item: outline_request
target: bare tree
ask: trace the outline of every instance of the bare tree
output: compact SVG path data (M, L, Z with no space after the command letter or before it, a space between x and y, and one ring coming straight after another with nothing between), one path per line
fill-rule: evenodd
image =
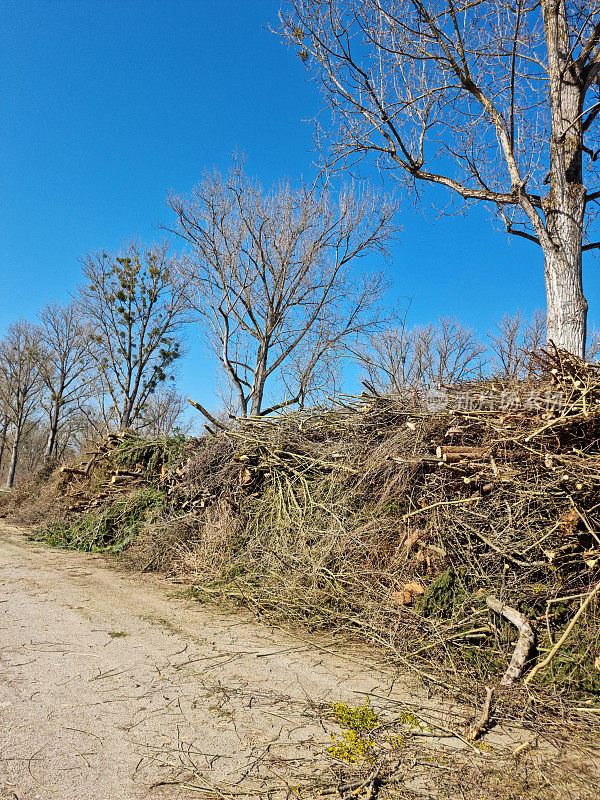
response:
M103 412L103 408L94 392L89 400L78 406L77 412L69 416L65 429L61 433L57 450L58 461L61 460L60 453L61 449L80 449L84 446L98 441L104 437L116 424L114 419L108 421ZM92 393L96 387L95 379L91 384ZM104 395L99 400L104 401Z
M12 428L13 442L7 480L7 488L13 487L19 452L19 447L23 436L27 434L28 428L38 424L35 415L39 408L40 394L40 370L46 355L41 344L39 329L26 320L19 320L10 325L6 335L0 344L0 384L3 388L5 405L9 422Z
M544 315L537 310L529 319L525 319L519 310L513 315L505 314L499 322L495 322L493 328L486 332L492 359L491 371L495 375L512 380L527 380L532 378L536 371L536 364L532 356L543 344L545 339L545 326Z
M61 424L70 415L77 412L91 378L90 371L92 356L89 328L82 321L80 308L73 302L65 306L54 303L47 305L39 314L41 325L41 341L46 351L46 357L41 367L41 376L46 392L42 399L42 405L48 417L48 433L43 455L48 459L56 455L57 435Z
M183 397L175 391L167 388L161 388L149 398L142 414L138 419L135 426L137 431L145 436L155 438L163 436L172 436L177 433L187 434L191 429L192 425L185 415L186 411L189 407Z
M597 168L600 56L600 6L597 2L565 0L495 0L284 0L283 33L318 79L334 120L329 136L329 167L339 160L355 162L374 154L381 169L391 169L410 186L441 184L467 203L484 202L497 213L509 232L539 245L544 255L547 308L547 337L580 357L585 352L587 308L582 282L582 252L600 247L600 243L589 238L600 193Z
M44 461L44 453L47 440L47 428L44 420L40 417L35 417L27 426L22 435L20 440L17 473L17 478L22 475L27 476L35 472Z
M68 415L63 418L57 435L54 453L56 461L62 462L77 455L87 446L95 442L107 432L105 428L93 429L90 423L90 419L93 415L94 410L86 402L73 407Z
M186 287L180 276L175 257L169 255L167 243L146 246L133 242L124 247L120 253L110 255L103 252L89 254L84 258L83 271L85 282L79 293L79 307L85 320L94 331L92 354L102 390L109 394L112 415L120 429L134 425L154 391L169 375L174 363L181 355L181 329L186 317L187 304Z
M325 192L318 194L300 186L297 190L284 183L265 193L260 184L247 178L237 163L227 176L206 173L189 197L170 196L168 202L177 217L177 233L193 246L186 270L193 288L192 302L203 324L209 346L216 352L234 393L237 411L243 416L265 414L295 404L301 405L324 386L319 379L326 378L339 360L346 343L379 326L383 318L378 306L386 285L381 272L357 280L350 271L351 262L366 254L383 253L394 226L395 202L366 193L359 195L349 188L335 201ZM271 403L264 401L268 381L271 388Z
M365 368L370 383L381 391L403 393L407 390L456 384L466 380L480 378L484 365L485 345L478 340L474 330L465 326L455 318L440 318L437 324L428 324L407 328L405 324L376 333L371 337L367 347L356 353L358 362Z

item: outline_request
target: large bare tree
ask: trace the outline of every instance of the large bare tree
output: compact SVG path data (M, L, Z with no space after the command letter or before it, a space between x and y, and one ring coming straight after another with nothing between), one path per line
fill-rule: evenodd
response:
M413 187L434 183L448 188L458 200L487 203L505 224L508 232L532 241L543 250L547 304L547 337L577 355L585 353L587 306L582 284L582 252L600 247L600 242L590 239L600 191L597 169L600 55L600 4L589 0L293 0L284 0L283 33L319 81L333 116L333 124L324 134L329 137L329 166L341 159L346 164L374 154L381 169L391 169Z
M170 195L168 203L177 216L177 233L192 245L187 267L194 306L201 320L209 345L217 353L233 393L232 409L241 415L263 415L293 404L302 405L327 385L346 343L381 324L382 317L379 305L386 284L381 270L357 279L349 265L361 256L383 253L394 226L395 202L374 195L346 190L336 201L326 193L283 183L267 192L246 176L237 162L227 176L208 172L188 197Z
M0 470L2 469L2 465L4 462L4 455L6 448L10 419L9 410L7 402L7 387L3 384L4 379L3 372L0 368Z
M174 363L181 354L181 329L185 320L187 307L186 287L180 276L175 257L170 255L167 243L145 246L134 240L115 255L102 252L88 254L83 261L84 284L79 290L79 308L86 323L93 329L91 350L101 392L106 392L110 400L108 414L120 429L133 426L143 412L145 405L158 386L171 375Z

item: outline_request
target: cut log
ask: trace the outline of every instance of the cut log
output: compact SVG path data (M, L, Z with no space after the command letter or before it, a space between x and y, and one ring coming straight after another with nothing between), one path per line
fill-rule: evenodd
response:
M120 486L125 485L133 485L139 482L141 476L132 477L131 475L112 475L110 483L113 485L118 485Z
M138 471L133 471L120 468L116 468L116 469L112 471L113 476L122 476L135 478L141 476L141 473Z
M470 446L439 445L436 450L436 458L447 463L453 463L466 460L467 461L477 460L483 457L485 453L485 448Z

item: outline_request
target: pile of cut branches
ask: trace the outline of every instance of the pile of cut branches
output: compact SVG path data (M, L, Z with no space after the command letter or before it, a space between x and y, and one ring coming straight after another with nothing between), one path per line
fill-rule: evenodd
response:
M542 662L600 579L600 371L554 348L539 354L540 381L526 385L489 380L423 396L383 397L370 392L359 398L346 398L336 409L246 420L210 439L189 456L175 491L178 498L204 496L203 515L188 528L184 547L178 546L172 567L190 574L199 597L226 597L246 604L262 614L368 640L439 683L498 683L512 657L517 630L485 601L493 595L532 625L537 641L537 661ZM534 675L539 690L571 698L585 714L584 701L596 702L600 691L600 613L593 599L546 665ZM536 657L532 650L522 667L527 675Z
M168 568L188 577L199 599L223 598L246 605L263 616L303 624L371 644L440 685L468 688L481 699L484 686L506 685L506 676L527 687L511 714L530 709L533 688L537 705L580 715L580 720L594 721L600 692L600 614L597 589L600 578L600 370L552 347L538 355L539 379L526 385L491 380L405 396L380 396L370 388L360 398L344 397L333 408L243 420L202 440L149 442L122 433L90 451L86 462L62 471L65 510L75 516L115 502L115 497L152 487L161 493L160 513L131 538L127 557L145 568ZM518 630L528 632L526 648L521 647L517 670L513 656Z
M169 485L177 475L177 471L171 476L171 469L175 463L179 463L182 452L193 447L195 440L186 441L183 436L153 439L145 439L128 430L108 434L105 438L82 453L82 458L77 463L62 466L59 471L59 479L55 490L63 497L65 511L73 513L87 513L129 493L146 487L153 486L169 491L167 484L167 474L170 478Z

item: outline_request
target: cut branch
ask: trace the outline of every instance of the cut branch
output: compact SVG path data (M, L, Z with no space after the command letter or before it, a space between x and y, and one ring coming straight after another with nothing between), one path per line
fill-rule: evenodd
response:
M501 686L509 686L519 679L524 669L535 641L535 634L527 618L515 609L505 605L494 596L487 596L486 601L488 607L496 613L504 617L519 629L519 637L510 663L499 684Z
M188 398L188 402L195 408L201 412L210 422L218 428L223 430L227 430L227 428L224 424L220 422L206 410L203 406L192 399Z
M486 686L486 697L482 711L479 717L473 721L469 727L469 731L468 738L474 741L486 728L489 722L492 698L493 698L494 689Z

